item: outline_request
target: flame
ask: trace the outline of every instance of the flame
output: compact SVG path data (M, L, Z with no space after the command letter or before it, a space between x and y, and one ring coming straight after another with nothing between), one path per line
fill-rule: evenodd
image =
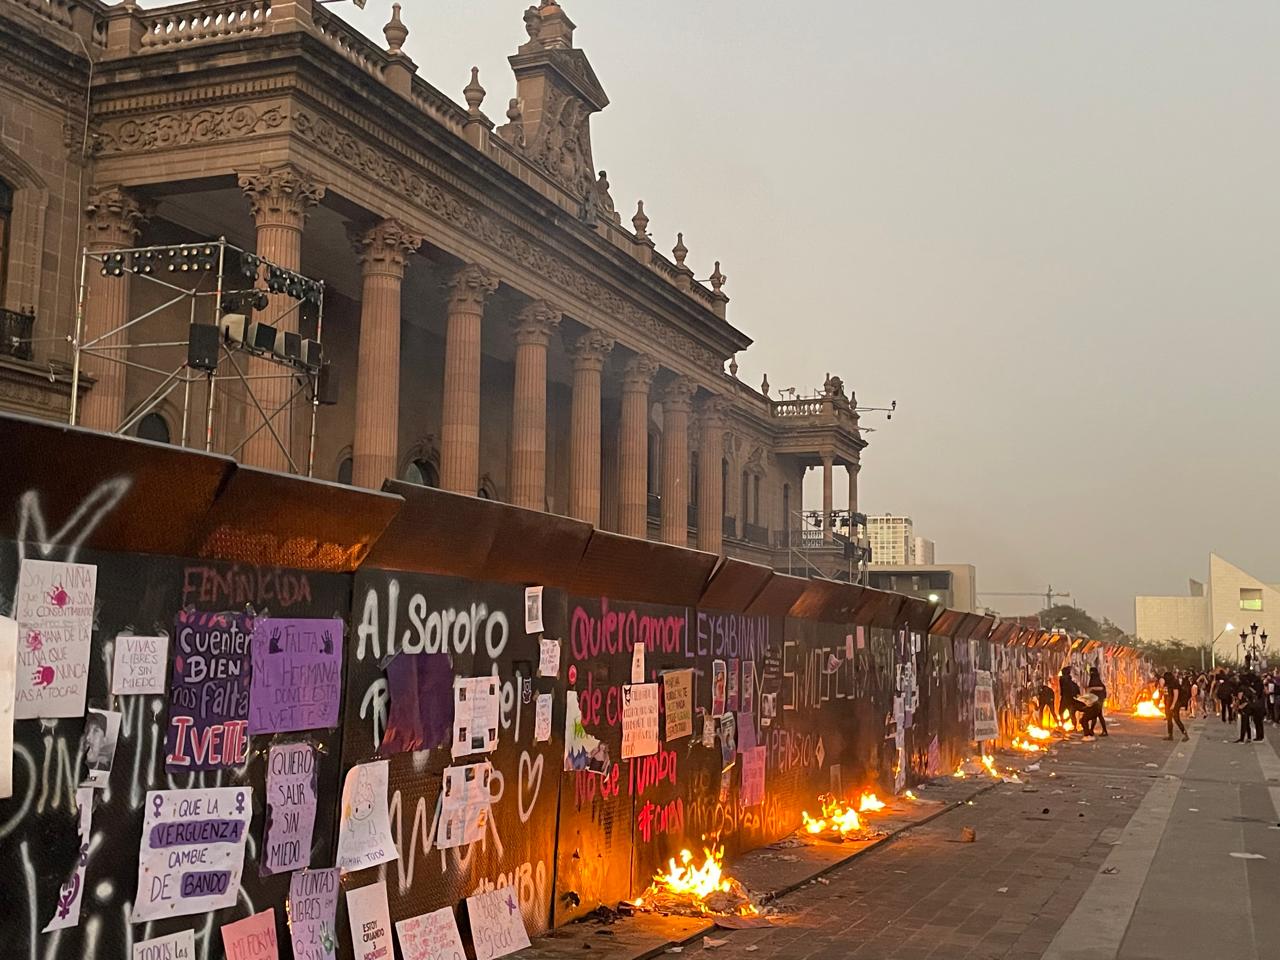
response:
M904 792L904 797L912 801L918 801L918 797L914 794L912 790L909 789Z
M997 770L995 766L995 761L994 756L983 754L981 758L981 762L991 776L996 779L1001 779L1001 775Z
M822 804L822 818L811 817L806 811L802 813L802 825L809 834L818 834L830 831L839 833L842 838L861 830L863 825L857 811L830 795L823 795L818 798ZM875 800L874 795L864 794L864 799L868 796Z
M883 802L873 793L864 791L860 798L858 812L876 812L881 810L887 805Z
M1017 750L1030 753L1042 752L1043 748L1040 745L1016 736L1012 742L1012 747Z
M1166 716L1160 705L1152 698L1138 702L1133 711L1133 716L1147 718L1162 719Z
M669 859L669 868L666 874L655 874L653 885L675 893L689 895L697 899L702 899L717 891L729 892L730 884L723 874L723 848L712 849L704 847L705 861L701 866L694 865L692 851L683 848L679 856L680 866L674 857Z
M1034 740L1048 740L1052 738L1052 734L1050 730L1045 729L1035 724L1028 724L1026 730L1027 736Z

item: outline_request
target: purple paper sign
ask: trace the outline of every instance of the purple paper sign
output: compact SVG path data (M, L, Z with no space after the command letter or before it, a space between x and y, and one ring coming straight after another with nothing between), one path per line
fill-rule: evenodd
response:
M294 873L291 878L289 900L289 924L294 960L330 960L336 953L335 917L340 886L338 868L318 870L305 870Z
M386 728L380 751L381 755L430 749L449 742L454 717L453 672L447 654L410 654L400 653L389 661L386 668L390 706Z
M341 686L343 625L341 620L259 618L254 625L252 649L253 674L249 718L249 732L253 734L290 732L337 726Z
M171 772L218 769L243 764L248 754L247 728L250 699L250 642L253 629L252 617L231 613L202 613L185 611L177 615L166 747L166 768Z
M263 876L309 867L313 828L316 811L316 753L306 742L271 746L268 757L267 808L263 853L260 863L260 871Z

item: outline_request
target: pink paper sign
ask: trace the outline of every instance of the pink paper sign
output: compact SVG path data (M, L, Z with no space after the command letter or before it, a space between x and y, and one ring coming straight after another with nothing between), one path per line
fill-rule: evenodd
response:
M241 920L222 926L221 931L227 960L279 960L274 909L270 908L262 912Z

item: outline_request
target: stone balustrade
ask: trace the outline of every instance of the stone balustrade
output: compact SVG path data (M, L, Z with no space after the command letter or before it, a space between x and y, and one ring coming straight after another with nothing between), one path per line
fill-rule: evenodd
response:
M205 0L197 0L191 3L145 11L141 15L142 31L139 45L143 50L168 49L180 45L219 41L256 33L264 33L268 30L271 11L271 0L242 0L235 2L210 3Z

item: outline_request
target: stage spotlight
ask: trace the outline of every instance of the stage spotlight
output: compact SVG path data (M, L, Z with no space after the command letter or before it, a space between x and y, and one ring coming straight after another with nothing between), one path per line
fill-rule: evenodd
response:
M115 252L103 255L101 271L102 276L119 277L125 273L126 255L123 253Z

